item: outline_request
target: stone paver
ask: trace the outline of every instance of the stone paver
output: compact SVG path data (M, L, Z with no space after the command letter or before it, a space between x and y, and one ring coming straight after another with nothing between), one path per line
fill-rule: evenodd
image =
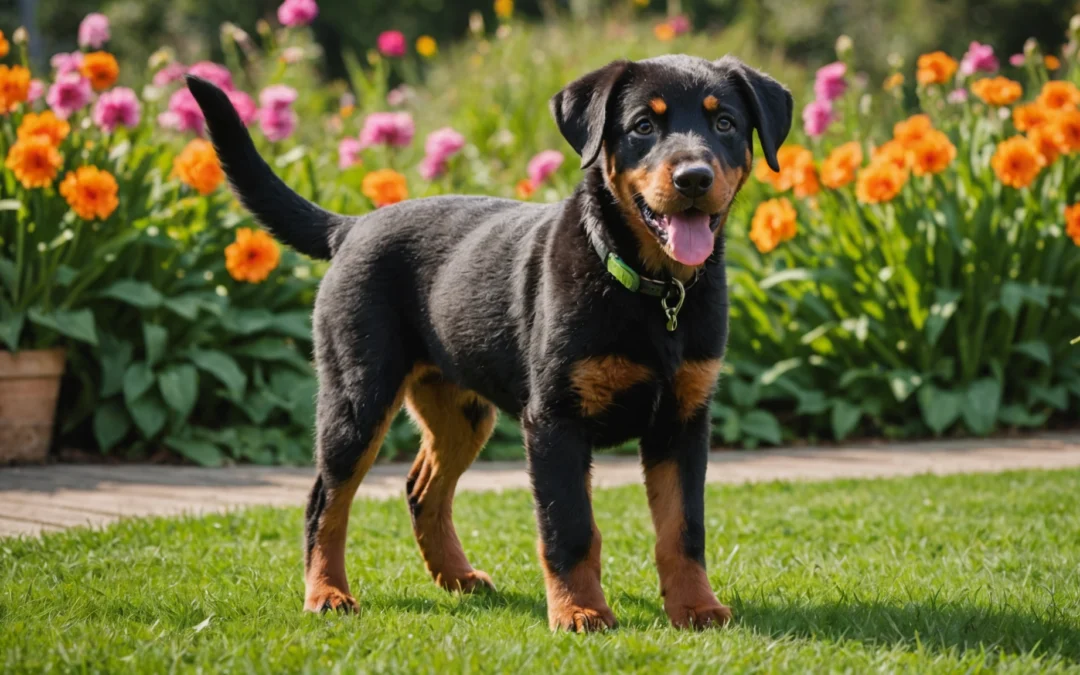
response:
M303 506L314 477L312 468L274 468L243 466L224 469L135 465L58 465L41 467L0 468L0 536L35 535L74 526L99 526L124 517L213 513L252 505ZM708 481L716 483L730 483L894 477L929 473L938 474L1080 467L1080 433L1043 435L1016 439L972 440L818 448L787 448L755 451L713 452L709 460ZM529 487L525 464L517 462L476 463L462 478L458 486L463 490L497 490ZM359 490L359 498L400 497L408 465L386 465L373 468ZM641 468L634 458L598 457L593 475L596 487L610 487L641 482Z

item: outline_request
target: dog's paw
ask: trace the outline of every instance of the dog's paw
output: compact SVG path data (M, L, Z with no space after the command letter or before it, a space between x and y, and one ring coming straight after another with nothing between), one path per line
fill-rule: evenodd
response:
M574 632L597 632L616 627L617 622L613 613L606 605L599 608L580 607L576 605L568 604L557 609L549 609L549 624L552 631L563 630Z
M359 605L353 596L333 587L324 587L307 594L303 610L310 612L321 613L332 611L344 613L354 613L359 611Z
M722 628L732 621L733 615L730 608L718 603L696 606L698 607L681 607L665 608L671 620L673 626L680 629L691 629L702 630L710 628Z
M488 574L479 570L472 570L464 574L454 576L441 574L436 577L436 583L444 589L451 592L470 593L485 591L496 591L495 585Z

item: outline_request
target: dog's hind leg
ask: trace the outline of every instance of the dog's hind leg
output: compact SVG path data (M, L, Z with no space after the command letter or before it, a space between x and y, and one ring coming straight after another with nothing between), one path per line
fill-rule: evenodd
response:
M487 574L473 569L463 551L452 521L452 503L458 479L474 460L488 439L494 427L496 412L492 405L474 393L460 388L444 379L436 370L432 369L410 381L406 391L406 407L423 431L421 449L409 473L407 484L407 497L415 535L427 568L437 584L447 590L469 592L481 587L494 587Z

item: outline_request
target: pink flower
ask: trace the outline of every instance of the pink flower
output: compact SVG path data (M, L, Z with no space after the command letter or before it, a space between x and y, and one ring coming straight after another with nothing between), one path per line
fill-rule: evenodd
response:
M831 102L843 95L847 87L845 78L846 72L846 65L842 62L835 62L819 68L816 74L814 89L817 99Z
M227 95L237 112L242 122L247 126L251 124L258 116L258 110L254 101L249 95L242 91L238 90L229 91Z
M303 48L295 46L290 46L283 50L280 59L287 64L293 64L298 62L304 58L304 52Z
M50 64L56 71L58 76L73 72L79 72L83 59L83 53L77 51L70 53L58 53L51 57Z
M154 86L160 87L164 87L182 79L187 69L182 64L176 63L172 63L167 65L154 74L152 82Z
M373 145L382 144L397 147L409 146L415 133L415 127L411 114L403 112L393 113L380 112L369 115L365 120L359 138L361 145L365 148Z
M448 165L448 159L459 151L465 144L465 139L461 134L449 127L445 127L432 132L427 138L425 144L425 156L419 167L420 174L426 180L431 180L445 173Z
M113 133L119 124L129 128L137 126L141 116L141 106L139 100L134 91L125 87L117 87L100 95L92 111L92 118L95 124L107 133Z
M90 100L92 92L90 82L79 74L69 72L58 76L54 84L49 89L45 99L58 118L66 119L85 106Z
M392 107L400 107L406 104L415 95L411 87L402 84L387 93L387 103Z
M379 52L388 57L401 57L405 55L406 51L406 42L403 33L395 30L382 32L377 39L377 47Z
M110 38L110 33L109 20L104 14L98 13L90 13L84 17L78 28L78 43L80 47L98 49L102 47Z
M269 86L263 89L259 95L260 104L265 109L271 109L280 112L287 110L298 98L297 91L291 87L281 84Z
M977 72L983 72L992 73L998 70L999 64L992 46L974 41L970 43L969 49L962 58L959 67L959 74L964 77L969 76Z
M829 101L820 99L812 102L805 107L802 114L805 132L812 137L816 137L822 135L834 120L832 105Z
M687 33L691 30L691 24L688 17L684 15L679 15L669 19L667 22L677 36Z
M296 113L288 107L277 108L273 107L263 107L259 112L259 122L261 130L270 141L277 142L285 139L292 135L298 124L298 119Z
M283 25L291 27L306 25L312 22L318 14L318 6L314 0L285 0L279 7L277 13L279 22Z
M228 68L222 65L207 61L203 61L194 64L188 69L188 73L206 80L227 92L234 89L233 79Z
M339 159L339 169L344 170L359 163L360 157L363 147L358 139L351 137L346 137L341 140L338 147Z
M564 160L564 156L561 152L554 150L545 150L532 157L527 165L527 173L533 185L537 186L545 180L560 167Z
M966 102L968 99L968 91L963 88L956 88L947 95L947 102L957 104Z
M34 102L40 98L45 93L45 85L43 81L39 79L32 79L29 86L28 93L28 102Z
M423 179L430 181L442 175L447 170L448 166L446 159L441 157L428 155L424 157L417 170Z
M1022 67L1025 63L1025 55L1022 53L1018 53L1010 56L1009 61L1010 64L1015 67Z
M190 91L186 87L177 90L170 97L167 110L159 115L158 121L161 126L184 132L193 132L198 135L202 135L204 120L202 112Z

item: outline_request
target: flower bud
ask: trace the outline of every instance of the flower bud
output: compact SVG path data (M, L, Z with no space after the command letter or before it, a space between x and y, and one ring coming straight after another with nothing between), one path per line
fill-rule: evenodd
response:
M27 30L25 27L19 26L14 32L12 36L12 41L17 45L25 45L29 43L29 35Z
M1023 52L1026 57L1031 58L1038 54L1039 48L1038 41L1034 38L1029 38L1024 42Z
M1069 32L1072 39L1075 40L1080 41L1080 13L1071 17L1069 24Z
M904 63L904 59L902 55L894 51L887 56L887 62L891 69L898 71L903 69Z
M469 29L472 34L479 35L484 33L485 27L483 16L480 12L475 11L470 14L469 21Z
M842 35L837 38L835 45L835 48L838 59L842 61L846 61L851 57L853 50L853 39L846 35Z

